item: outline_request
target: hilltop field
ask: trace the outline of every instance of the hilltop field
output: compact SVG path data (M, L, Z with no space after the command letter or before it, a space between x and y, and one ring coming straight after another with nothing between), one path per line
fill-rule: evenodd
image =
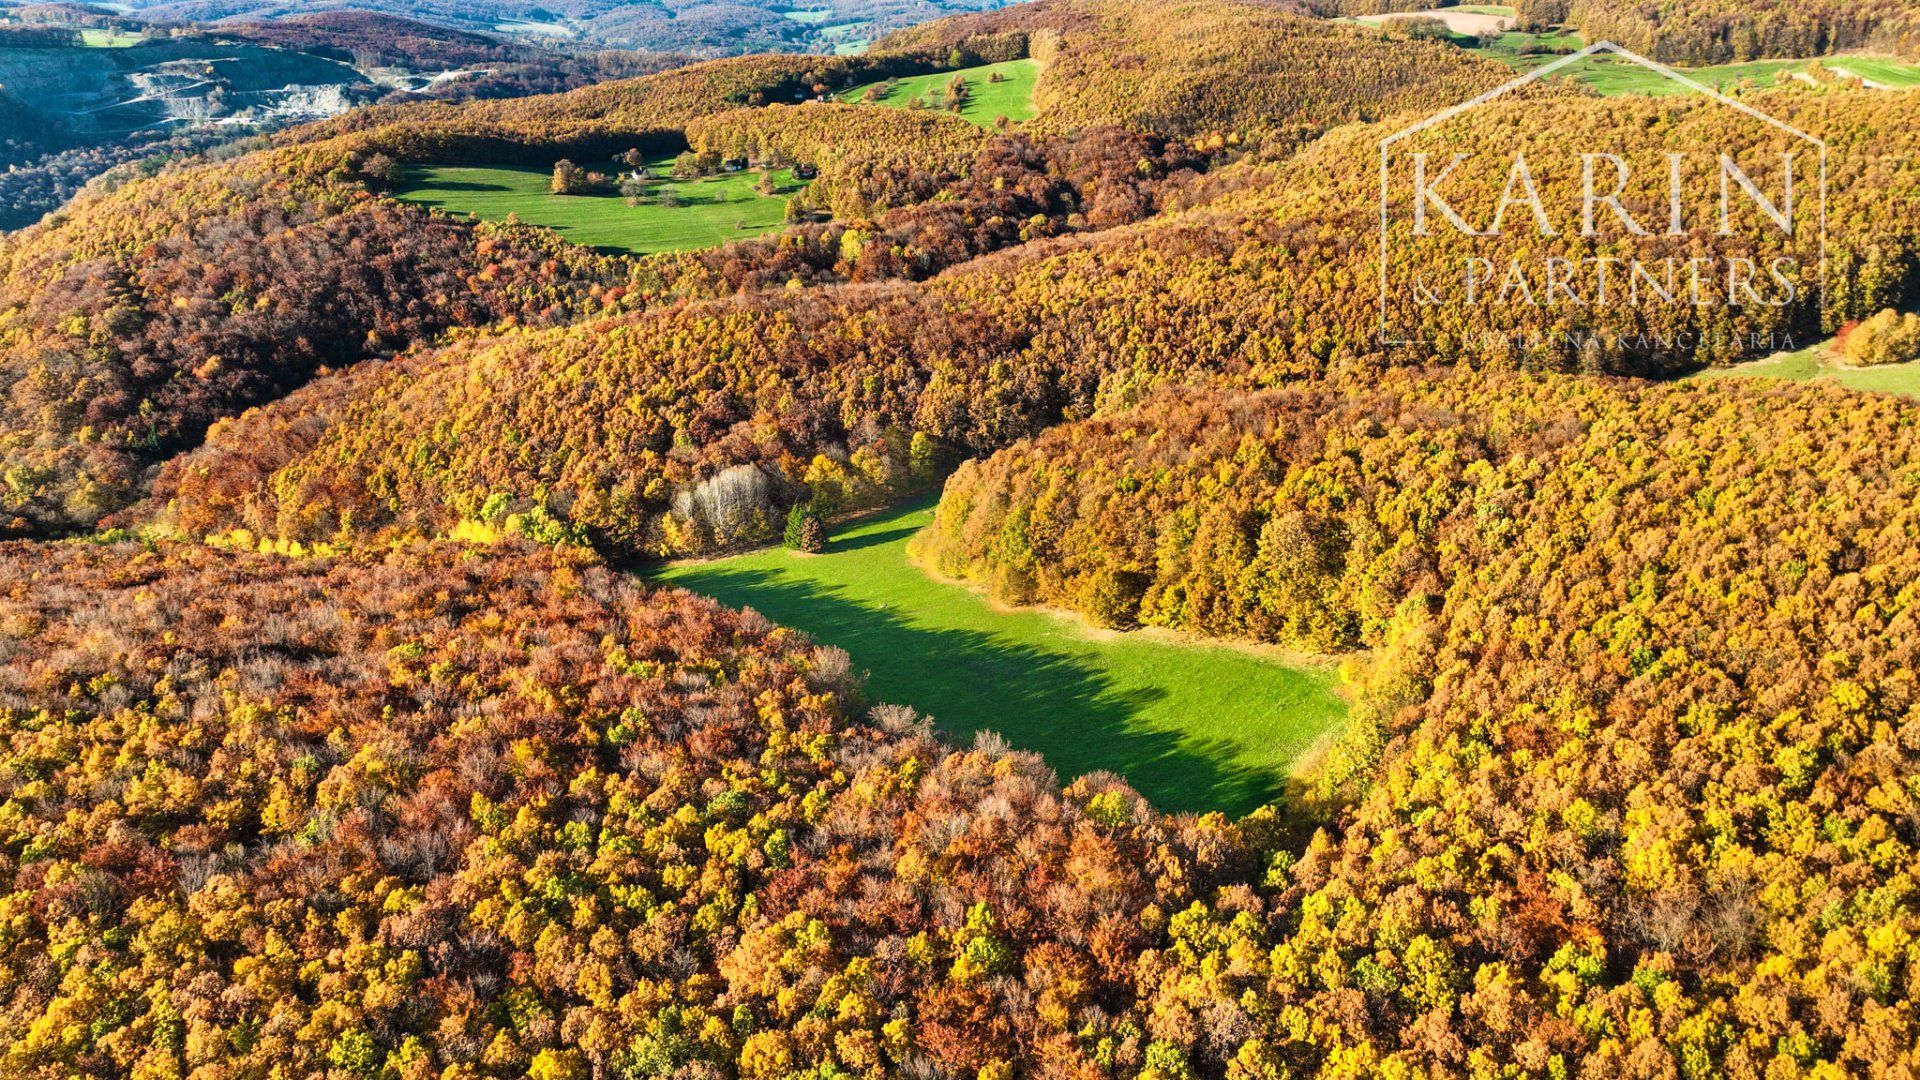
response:
M1000 117L1015 122L1028 120L1034 115L1033 90L1041 67L1032 59L1017 59L994 64L867 84L844 92L838 97L841 101L876 104L896 108L947 108L951 102L958 102L958 114L981 127L992 127Z
M789 169L771 170L770 192L756 190L764 183L756 171L685 180L663 179L648 183L632 204L615 190L561 196L550 193L552 170L533 167L421 167L412 170L396 193L402 200L493 221L515 220L553 230L571 242L602 250L644 254L710 247L734 239L754 236L784 226L790 195L802 186ZM617 163L600 166L616 177L624 171ZM655 163L655 168L668 172L670 164Z

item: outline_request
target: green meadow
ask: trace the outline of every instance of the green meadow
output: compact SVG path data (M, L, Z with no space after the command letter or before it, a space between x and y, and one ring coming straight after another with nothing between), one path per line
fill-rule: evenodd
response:
M946 88L957 75L965 81L968 92L958 114L981 127L991 127L1001 115L1012 121L1028 120L1034 115L1033 92L1040 68L1038 62L1029 58L894 80L889 91L886 83L865 84L842 93L838 99L848 102L866 101L870 90L878 89L882 95L873 100L876 105L903 108L917 100L936 108L944 107ZM1002 81L992 81L997 73Z
M1818 62L1835 74L1863 79L1874 86L1892 90L1920 86L1920 66L1888 57L1838 56L1817 61L1805 59L1770 59L1697 67L1674 67L1679 73L1696 82L1724 92L1745 83L1768 87L1784 76L1795 77ZM1584 58L1556 71L1550 78L1576 81L1606 96L1631 94L1665 96L1692 92L1689 87L1616 55L1602 53ZM1537 70L1584 46L1578 33L1558 29L1539 33L1516 31L1505 33L1481 50L1490 58L1499 60L1522 72Z
M800 186L787 169L774 172L778 193L765 196L754 190L760 174L749 171L693 180L662 180L651 183L648 198L639 206L630 206L619 194L559 195L550 194L551 168L512 166L478 167L435 167L412 168L397 198L489 220L505 220L511 213L523 222L554 229L570 241L591 247L642 254L710 247L732 239L755 236L782 227L790 195ZM598 163L589 167L617 176L620 166ZM662 195L669 195L678 205L662 205Z
M765 615L849 652L856 669L867 672L870 699L914 706L961 745L981 731L999 732L1013 747L1038 752L1066 779L1101 769L1121 774L1155 805L1168 810L1244 812L1281 796L1294 769L1319 741L1339 729L1347 711L1331 667L1293 664L1263 652L1199 642L1156 631L1118 633L1096 630L1075 616L1034 609L1002 609L968 587L932 580L908 559L907 540L932 520L932 507L924 503L846 525L833 536L825 554L805 555L777 548L716 560L670 565L651 576Z
M1828 69L1849 76L1861 79L1871 84L1890 89L1903 89L1920 86L1920 66L1891 58L1863 56L1839 56L1822 61Z
M1694 93L1690 87L1618 56L1602 54L1583 58L1554 73L1550 78L1574 80L1606 96L1633 94L1659 96ZM1746 82L1764 86L1770 85L1784 72L1803 71L1810 62L1803 60L1764 60L1675 70L1689 79L1714 89L1724 91ZM1527 54L1509 58L1520 71L1534 70L1560 58L1553 55Z
M86 28L81 31L83 46L95 48L126 48L141 44L144 39L140 34L114 29Z
M1920 362L1914 362L1867 367L1843 367L1834 361L1830 342L1823 342L1806 348L1730 367L1707 369L1689 376L1698 380L1734 377L1768 378L1798 381L1826 380L1854 390L1894 394L1920 398Z

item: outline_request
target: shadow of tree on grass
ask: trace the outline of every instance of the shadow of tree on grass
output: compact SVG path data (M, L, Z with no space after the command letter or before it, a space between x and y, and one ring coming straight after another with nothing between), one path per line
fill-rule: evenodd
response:
M825 553L832 554L863 549L900 541L918 532L921 526L913 524L898 527L858 533L847 536L834 536L825 547Z
M751 607L775 622L807 632L818 641L845 649L858 669L866 673L869 699L910 705L929 717L956 745L967 745L977 731L997 731L1014 747L1039 753L1065 779L1101 769L1119 773L1159 809L1176 812L1220 810L1235 816L1284 797L1288 779L1279 773L1233 765L1231 748L1140 727L1135 721L1141 708L1165 697L1165 691L1117 689L1104 673L1074 658L987 633L911 625L891 611L848 597L841 590L764 571L714 566L683 574L672 583L734 607ZM835 551L895 539L906 529L834 543Z

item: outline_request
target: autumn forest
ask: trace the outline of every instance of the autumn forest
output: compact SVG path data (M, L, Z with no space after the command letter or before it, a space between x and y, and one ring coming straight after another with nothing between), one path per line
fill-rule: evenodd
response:
M240 139L190 139L102 171L37 223L0 235L0 1075L20 1078L1274 1080L1311 1077L1830 1078L1920 1074L1920 156L1920 90L1856 74L1920 62L1920 5L1693 0L1461 7L1418 0L1034 0L878 30L864 48L690 58L568 51L463 95L402 94ZM1673 67L1680 93L1612 92L1572 76L1515 77L1600 41ZM463 29L453 63L529 63L526 50ZM429 28L337 46L399 55L437 48ZM1699 85L1688 72L1778 59L1802 66ZM324 23L259 23L261 42L321 33ZM41 11L0 52L44 46ZM424 177L481 209L428 205ZM639 242L583 243L577 221Z

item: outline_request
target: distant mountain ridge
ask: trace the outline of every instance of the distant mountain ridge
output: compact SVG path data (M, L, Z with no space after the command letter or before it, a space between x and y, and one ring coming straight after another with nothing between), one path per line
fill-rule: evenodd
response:
M723 55L761 51L849 51L882 33L950 14L1004 7L1002 0L774 0L767 2L684 0L480 0L469 4L444 0L378 0L378 12L471 31L506 34L525 41ZM317 14L354 12L371 6L361 0L133 0L128 13L143 19L200 23L276 21Z
M0 135L0 230L23 227L67 200L89 179L114 166L167 153L200 151L222 142L382 101L511 97L572 90L589 84L656 72L686 62L682 56L539 45L366 11L329 11L272 22L238 22L209 27L146 23L78 4L0 8L0 99L11 121Z

